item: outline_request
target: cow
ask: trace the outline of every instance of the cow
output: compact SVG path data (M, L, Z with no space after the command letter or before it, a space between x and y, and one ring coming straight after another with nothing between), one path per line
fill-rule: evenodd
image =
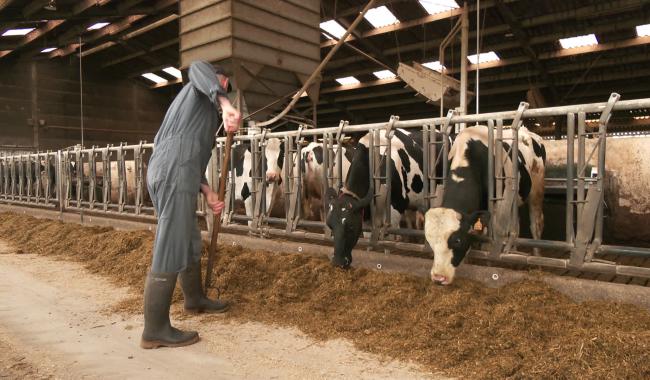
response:
M362 223L370 220L369 205L376 189L372 189L369 171L369 135L360 138L345 180L345 185L339 193L330 188L327 193L328 206L327 225L332 230L334 241L334 252L332 265L347 269L352 263L351 251L356 244L362 231ZM404 213L410 209L422 208L425 202L424 185L422 136L419 131L414 133L401 129L396 129L391 145L391 192L390 207L387 211L378 206L376 216L380 221L384 212L390 212L390 225L397 228ZM380 154L384 154L386 141L383 131L380 135ZM385 173L387 159L381 159L380 172ZM442 134L437 133L436 141L442 141ZM378 204L383 204L384 200L377 198ZM440 164L435 171L442 171Z
M488 130L486 126L476 126L464 129L457 136L449 154L450 169L448 173L447 183L444 189L441 207L428 210L425 215L425 236L434 253L434 260L431 272L431 278L434 283L447 286L453 282L456 270L469 250L471 242L470 231L477 220L482 219L482 224L486 225L488 217L488 138ZM518 131L519 206L528 201L532 235L536 239L541 238L544 222L542 209L544 185L544 169L546 154L541 138L522 126ZM509 154L505 154L504 170L511 170L512 164ZM503 132L504 139L512 138L512 130L508 129ZM508 151L509 145L504 142L504 149Z
M243 141L232 147L232 165L234 169L234 191L233 195L236 202L243 202L246 216L253 216L254 207L252 193L253 188L252 167L252 156L251 145L249 141ZM274 192L274 184L280 185L283 179L284 145L280 139L275 138L271 138L266 141L264 164L266 168L265 177L267 184L265 193L266 211L271 208L276 198L283 193L276 188ZM211 185L210 166L206 170L206 177Z
M326 174L326 169L324 165L324 151L323 144L319 142L311 142L301 150L301 161L300 165L302 173L302 195L301 199L303 215L305 219L325 221L324 211L322 206L324 197L323 192ZM355 150L354 146L349 147L343 144L340 149L343 149L342 154L341 166L342 178L345 178L349 170ZM333 165L334 173L338 173L338 168L335 156Z

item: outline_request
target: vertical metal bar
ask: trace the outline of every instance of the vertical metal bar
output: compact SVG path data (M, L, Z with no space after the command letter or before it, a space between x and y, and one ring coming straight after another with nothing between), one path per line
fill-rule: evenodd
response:
M490 119L487 123L488 135L488 151L487 164L488 196L488 210L490 214L490 223L492 220L492 216L494 216L495 202L495 172L494 163L495 159L494 152L495 147L494 140L494 127L495 125L494 120ZM489 232L492 233L492 226L490 225L488 229Z
M34 166L35 164L35 191L36 203L41 203L42 194L41 167L42 160L43 155L39 153L36 156ZM46 157L48 156L43 156Z
M103 176L102 180L103 194L103 210L108 211L111 200L111 185L111 164L110 160L111 152L109 149L109 145L108 147L102 149L102 156Z
M519 161L518 134L520 122L516 121L517 123L512 125L512 143L511 147L512 175L512 179L513 201L511 206L510 237L511 241L518 236L519 230L518 198L519 194Z
M495 161L495 182L496 186L495 190L496 196L496 205L503 199L504 183L503 160L503 119L497 119L496 130L496 138L494 147Z
M322 146L323 150L323 173L321 193L321 203L322 214L325 218L324 223L326 221L328 210L328 200L327 193L329 189L334 181L333 177L334 167L333 154L334 138L331 133L325 133L323 136ZM326 237L330 237L331 234L326 222L323 224L323 232ZM303 162L302 157L300 159L300 169L302 172L303 166L306 169L307 162Z
M51 171L50 167L51 163L51 152L48 151L47 155L46 155L44 171L45 171L45 190L44 194L45 198L45 203L48 204L50 203L50 199L52 195L51 192ZM56 173L56 165L55 167L55 175ZM56 164L56 160L55 158L55 162Z
M94 144L88 153L88 161L90 178L89 179L89 209L92 210L95 208L97 185L96 155L96 148Z
M566 187L566 201L565 206L566 212L565 241L570 244L574 244L575 239L573 223L574 225L574 153L575 145L574 147L575 135L575 114L570 112L567 116L567 153L566 180L567 178Z
M142 207L143 203L144 187L144 179L143 160L142 158L143 154L142 141L140 141L139 145L134 148L134 153L135 187L135 214L137 215L141 214Z
M585 197L585 156L585 124L586 116L585 112L578 112L578 147L577 170L577 205L578 223L581 223L581 216L584 205Z
M64 200L65 196L63 193L63 180L64 174L62 160L63 159L61 150L58 150L56 154L55 163L56 164L55 171L55 178L59 208L60 215L59 216L61 220L62 214L65 208Z
M18 190L19 200L23 202L24 186L24 168L23 155L19 155L21 156L18 156L19 161L18 162L18 186L19 186Z
M434 194L430 190L430 153L429 134L430 126L426 124L422 126L422 127L423 155L423 172L424 176L423 187L423 192L425 199L425 206L427 209L431 207L431 202Z
M126 189L125 162L124 147L125 143L121 143L118 149L117 154L118 186L118 212L123 213L125 208L124 207L126 203Z
M374 179L375 169L375 159L374 157L376 153L375 144L375 134L373 130L368 132L368 141L369 157L368 161L369 165L369 179L373 186L375 185ZM376 214L377 210L376 209L375 198L374 196L370 203L371 219L372 226L374 231L376 228L375 224ZM379 191L379 187L374 187L375 195Z
M81 150L81 146L77 146L75 149L75 159L77 167L76 176L76 186L77 192L76 203L76 207L81 208L83 199L83 180L84 176L83 171L84 171L83 164L83 156Z
M289 224L289 220L291 219L290 213L291 191L294 178L293 178L292 155L292 137L285 137L283 143L285 147L284 149L285 151L283 167L285 180L283 182L283 189L285 200L284 204L285 208L285 227Z
M386 142L384 153L385 161L385 190L384 211L385 209L384 218L384 225L382 230L381 239L385 239L385 230L391 227L391 203L392 181L392 171L391 169L393 160L392 155L392 138L395 132L391 131L388 131L385 136ZM399 225L393 227L399 228ZM408 178L404 178L405 182Z

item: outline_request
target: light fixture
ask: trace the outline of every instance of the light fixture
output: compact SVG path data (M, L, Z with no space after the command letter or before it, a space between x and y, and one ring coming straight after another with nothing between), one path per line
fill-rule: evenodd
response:
M167 82L167 80L153 73L146 73L142 74L143 77L157 84L159 84Z
M172 76L177 77L175 78L180 79L182 78L182 74L181 71L174 67L167 67L162 70Z
M429 62L426 62L421 65L435 71L441 72L446 68L442 65L441 65L439 61L433 61Z
M475 55L468 55L467 57L469 61L473 64L490 62L495 61L499 61L500 59L497 54L493 51L488 51L490 52L480 53L479 55L473 54Z
M97 30L101 29L110 24L107 22L98 22L100 23L96 23L87 28L88 31Z
M598 45L598 42L595 34L589 34L587 35L583 35L574 37L559 39L560 46L565 49L569 49L578 47Z
M344 85L353 85L360 84L360 81L353 76L348 76L350 77L337 78L336 80L339 84Z
M454 9L460 8L456 1L452 0L419 0L419 2L426 11L431 15L440 13L448 11Z
M382 71L373 72L374 75L379 79L386 79L395 78L396 76L396 74L389 70L380 70Z
M642 25L636 26L636 30L638 37L643 37L650 36L650 24L644 24L646 25Z
M399 21L389 9L385 6L382 6L368 10L364 17L369 22L376 28L380 28L386 26L394 24L399 23Z
M18 28L16 29L9 29L5 31L2 35L3 36L23 36L29 33L35 29L36 28Z
M57 9L56 0L50 0L47 5L46 5L42 8L49 11L56 11Z
M48 53L53 51L57 49L56 47L48 47L50 48L46 48L42 50L41 49L41 53Z
M334 20L330 20L325 22L320 23L320 28L326 31L330 34L337 38L340 38L345 34L346 30L339 23ZM323 33L328 39L333 39L327 35Z

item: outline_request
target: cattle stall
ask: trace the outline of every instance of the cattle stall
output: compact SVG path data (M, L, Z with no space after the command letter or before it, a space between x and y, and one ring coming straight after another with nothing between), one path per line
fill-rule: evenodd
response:
M364 226L370 236L360 239L361 245L377 249L407 251L431 254L428 245L399 241L395 236L423 237L423 231L391 225L386 213L378 217L392 191L389 171L381 172L381 161L391 159L393 133L397 128L423 132L423 189L427 208L439 205L448 175L448 154L451 142L447 137L437 141L433 136L436 132L451 137L465 125L477 124L486 125L490 134L487 163L491 190L489 205L491 219L483 233L476 234L481 243L474 246L470 254L472 259L650 279L650 269L641 265L624 265L602 259L604 255L632 256L645 259L650 258L650 248L603 244L604 194L608 183L605 165L608 121L612 112L650 107L650 99L619 100L619 94L612 94L607 102L546 108L530 109L524 101L513 111L460 116L451 110L446 117L401 121L397 115L382 123L352 125L345 121L334 127L277 132L263 130L259 133L234 137L238 145L247 142L251 148L251 193L253 209L249 215L235 214L235 164L232 159L227 187L227 207L222 219L225 231L321 242L331 241L331 232L323 221L304 219L301 212L302 179L301 160L303 146L315 139L322 143L324 172L323 195L328 187L339 189L345 184L341 169L342 151L346 138L353 134L368 133L370 156L370 175L376 193L370 205L372 225ZM153 221L156 217L146 199L146 161L154 145L142 142L138 144L86 149L78 146L59 151L0 157L0 203L52 208L64 213L76 213ZM521 238L516 195L518 190L517 131L529 118L562 117L567 120L566 169L563 177L546 178L547 184L564 183L566 210L563 220L547 220L547 223L563 223L565 232L565 240ZM265 179L266 163L264 159L269 139L280 139L284 152L281 184L271 184ZM284 195L284 217L270 217L270 207L262 194L272 185ZM224 149L224 138L217 138L208 172L213 188L218 186L220 162ZM587 127L586 114L599 114L597 128ZM198 216L207 215L202 200L198 198ZM505 129L511 129L513 138L508 142L502 135ZM505 155L512 157L512 168L504 168ZM541 257L523 251L534 248L541 249ZM445 169L441 175L434 170L438 163ZM126 173L129 161L133 166L133 176ZM547 249L555 254L546 255Z

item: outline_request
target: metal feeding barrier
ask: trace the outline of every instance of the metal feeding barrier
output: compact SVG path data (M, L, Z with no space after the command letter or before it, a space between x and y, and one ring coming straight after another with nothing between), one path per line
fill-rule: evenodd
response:
M470 258L616 275L650 278L650 268L619 264L601 259L605 254L628 255L650 258L650 249L607 245L603 244L605 169L607 126L612 112L650 107L650 99L619 101L619 94L612 94L607 102L535 109L522 102L516 110L472 115L457 115L451 110L446 117L412 120L401 120L393 116L386 122L356 125L343 121L336 127L275 132L263 130L255 134L234 136L236 144L250 144L250 195L248 215L237 214L236 165L245 158L231 156L222 229L226 231L316 241L332 241L331 233L323 221L304 219L303 198L304 194L303 148L310 139L322 141L322 215L326 214L325 195L328 188L340 189L343 185L343 149L351 133L368 133L370 157L368 174L376 192L371 203L372 224L364 227L370 238L360 238L360 244L376 248L430 252L428 245L395 240L396 235L424 238L423 230L399 227L387 211L392 193L390 163L396 153L393 134L396 128L417 129L422 133L424 206L428 208L440 205L449 172L448 154L452 143L450 137L463 125L479 124L488 126L488 152L489 210L491 215L486 234L478 236L482 243L470 252ZM83 149L79 146L59 151L0 157L0 203L52 208L65 212L79 212L152 221L155 217L146 188L146 163L153 149L152 143ZM563 183L566 187L565 241L523 238L519 236L518 178L519 130L524 120L542 117L566 117L567 139L566 177L546 179L548 183ZM281 189L267 182L265 157L268 141L272 138L280 139L284 152ZM207 175L213 187L217 189L225 139L217 137ZM269 212L273 202L270 197L277 190L284 198L284 217L272 217ZM560 252L560 257L537 256L522 252L519 248L532 248ZM597 131L586 128L586 114L600 114ZM199 195L197 215L206 215L204 203ZM597 164L595 177L586 171L592 161ZM598 142L587 152L586 138ZM503 131L510 130L505 138Z

